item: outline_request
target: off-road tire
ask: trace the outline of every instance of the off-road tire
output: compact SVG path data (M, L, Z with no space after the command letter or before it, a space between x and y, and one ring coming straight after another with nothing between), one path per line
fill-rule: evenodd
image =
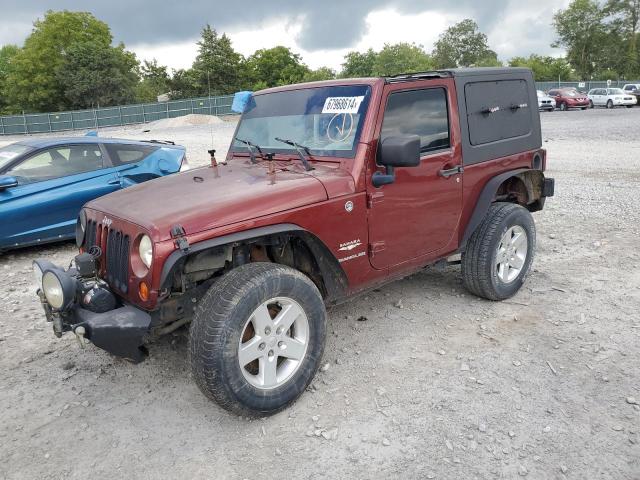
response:
M271 415L285 408L297 399L306 389L316 373L322 358L325 342L327 314L321 294L315 284L302 273L286 266L268 263L249 263L228 272L210 288L199 302L190 328L189 351L192 373L196 383L203 393L224 408L238 415L254 416ZM251 385L244 377L238 359L240 336L247 320L259 305L273 297L288 297L294 300L301 306L308 318L309 328L308 346L302 363L289 380L272 390L262 390Z
M492 204L484 220L477 228L468 241L465 251L462 256L462 274L465 287L472 293L485 299L497 301L509 298L516 294L523 284L530 269L535 250L536 236L535 224L532 215L527 209L517 204L501 202ZM516 225L522 226L527 236L527 255L522 269L517 278L509 283L503 283L498 276L496 268L496 257L501 239L507 230Z

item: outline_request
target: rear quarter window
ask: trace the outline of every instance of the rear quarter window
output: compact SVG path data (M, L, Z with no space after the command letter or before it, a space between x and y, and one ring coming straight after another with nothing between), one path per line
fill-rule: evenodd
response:
M143 160L159 148L155 146L137 145L105 144L105 147L114 166L124 165L139 162Z
M484 81L465 84L465 94L467 106L469 138L470 144L475 146L528 135L532 128L532 109L529 103L529 93L527 81L518 79L511 80Z

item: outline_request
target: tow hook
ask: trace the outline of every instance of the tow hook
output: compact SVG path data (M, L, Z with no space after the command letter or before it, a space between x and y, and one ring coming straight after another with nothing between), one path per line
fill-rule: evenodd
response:
M84 335L85 337L86 332L85 328L83 326L79 326L74 329L74 334L76 335L76 339L77 339L80 346L80 348L85 348L85 340Z

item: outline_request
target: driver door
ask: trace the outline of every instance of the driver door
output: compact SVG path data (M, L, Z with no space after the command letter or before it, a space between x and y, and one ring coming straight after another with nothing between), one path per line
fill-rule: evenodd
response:
M375 269L386 269L423 256L435 256L438 252L450 249L462 210L462 163L461 148L458 136L459 128L457 116L449 114L458 110L453 79L439 79L413 83L409 91L406 83L386 85L383 95L384 111L378 119L376 127L379 142L387 136L408 135L418 135L421 139L421 162L418 167L395 168L395 182L379 188L372 187L371 176L376 171L382 171L381 166L371 163L367 177L369 208L370 262Z

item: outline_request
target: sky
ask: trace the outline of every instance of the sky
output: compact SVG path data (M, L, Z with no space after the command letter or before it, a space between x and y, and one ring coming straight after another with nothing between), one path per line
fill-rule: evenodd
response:
M256 0L191 0L168 3L150 0L8 0L0 0L0 44L21 44L31 31L34 19L42 18L47 9L88 10L111 27L115 42L124 42L127 48L135 52L140 60L156 58L160 63L174 69L190 67L197 53L197 41L203 26L208 23L219 32L224 32L231 38L234 48L244 55L250 55L257 49L283 45L302 55L304 62L313 69L326 65L339 71L345 53L352 50L381 49L385 43L409 42L421 45L428 51L446 28L465 18L473 18L488 37L490 46L503 61L517 55L527 56L532 53L559 56L564 52L550 47L555 38L552 23L553 12L568 5L569 0L436 0Z

